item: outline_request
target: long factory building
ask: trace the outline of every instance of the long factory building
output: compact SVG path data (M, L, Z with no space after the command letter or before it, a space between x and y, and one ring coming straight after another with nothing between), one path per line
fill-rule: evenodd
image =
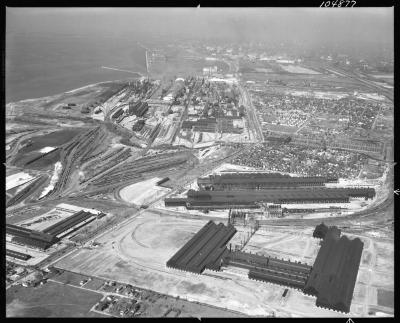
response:
M328 228L313 266L307 264L239 251L233 251L225 246L237 231L232 225L225 226L221 223L217 225L212 221L210 221L201 229L180 249L174 255L167 263L167 267L190 272L200 274L206 269L218 271L223 267L228 266L243 268L248 270L248 278L264 282L272 283L300 290L308 295L315 296L317 306L347 313L350 311L350 307L361 258L363 243L357 238L351 240L345 236L340 237L341 232L335 227Z
M167 267L199 274L203 273L204 269L209 269L217 271L221 270L221 266L230 266L248 269L249 271L248 278L261 281L269 282L302 290L305 286L312 267L303 263L269 257L238 251L232 251L225 246L237 231L230 223L227 227L221 223L217 225L212 221L210 221L201 229L180 249L167 262Z
M38 231L29 229L23 227L10 224L6 224L6 234L13 236L11 242L18 244L26 245L31 247L44 250L49 248L49 247L60 240L55 236Z
M363 242L358 238L351 240L346 236L340 237L340 232L330 227L322 243L311 271L310 276L304 288L304 293L310 295L317 297L316 304L317 306L347 313L349 312L361 259L363 247Z
M203 272L206 269L219 270L222 259L229 251L226 246L227 243L232 237L236 233L236 229L231 225L226 226L220 222L217 226L213 221L209 221L206 225L191 238L167 263L167 267L183 270L199 274Z
M292 177L288 175L284 175L277 173L272 173L240 172L238 173L223 173L216 175L211 175L202 178L198 178L197 183L200 190L229 190L264 189L285 188L315 186L323 186L327 183L337 183L339 179L319 176L309 177Z
M301 290L304 288L312 268L311 266L298 262L294 262L287 260L280 259L267 256L267 257L239 251L229 252L227 257L224 258L223 264L229 266L233 266L250 270L247 276L251 279L278 284Z
M301 188L281 189L259 190L215 191L200 191L188 190L186 198L166 198L164 201L166 207L171 207L184 206L188 209L219 209L242 208L259 208L261 203L289 204L306 203L349 203L351 197L359 198L372 199L375 195L375 190L372 188L325 188Z
M14 250L8 249L6 249L6 256L7 256L20 260L26 261L33 257L30 256L30 255L24 253L18 252Z
M82 226L81 223L85 222L84 224L94 220L95 216L91 212L79 211L71 216L50 226L42 231L34 230L11 224L6 224L6 234L12 236L11 242L14 243L24 245L42 250L46 250L51 246L59 241L62 236Z

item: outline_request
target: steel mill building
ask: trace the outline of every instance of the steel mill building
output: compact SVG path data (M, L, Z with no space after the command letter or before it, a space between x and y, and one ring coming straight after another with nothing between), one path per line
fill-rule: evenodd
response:
M327 183L337 183L338 179L337 178L317 177L292 177L288 175L284 175L277 173L222 173L224 174L210 175L208 177L198 178L197 183L200 190L239 190L254 189L258 190L263 189L286 188L296 187L319 186L323 186Z
M340 230L332 226L326 232L313 267L307 264L265 256L228 249L227 244L237 231L231 224L225 225L221 223L217 225L212 221L210 221L201 229L167 261L166 266L170 268L191 272L197 274L203 273L205 269L219 271L224 267L232 266L248 270L248 278L264 282L272 283L300 290L308 295L316 296L316 305L322 307L347 313L349 312L363 248L363 244L359 238L351 240L345 236L340 237ZM317 231L322 227L316 227Z
M45 250L59 241L63 237L67 235L96 219L97 215L84 211L80 211L48 227L42 231L34 230L19 226L10 224L6 224L6 233L10 238L12 243L23 245L41 250Z
M340 237L339 231L334 229L329 229L325 236L315 261L308 280L304 288L304 293L309 295L316 296L316 305L320 307L326 308L348 313L349 312L358 272L362 254L363 246L363 242L358 238L351 240L346 236Z
M217 191L200 191L188 190L186 198L166 198L164 201L166 207L171 207L184 206L188 209L204 209L259 208L261 203L290 204L313 203L349 203L352 197L371 199L375 196L375 190L372 188L302 188L280 189L258 190Z

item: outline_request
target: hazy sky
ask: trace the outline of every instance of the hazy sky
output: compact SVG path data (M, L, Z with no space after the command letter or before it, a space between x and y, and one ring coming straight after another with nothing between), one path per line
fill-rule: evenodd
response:
M105 33L109 34L160 35L177 35L193 37L217 36L238 41L253 39L278 41L283 40L310 41L315 42L338 41L345 43L360 43L367 42L381 44L393 42L393 8L242 8L92 8L6 8L6 32L25 31L100 35Z

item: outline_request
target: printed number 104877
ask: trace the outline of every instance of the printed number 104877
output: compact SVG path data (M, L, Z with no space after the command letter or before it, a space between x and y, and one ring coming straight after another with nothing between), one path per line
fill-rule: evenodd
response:
M356 5L356 1L352 0L334 0L330 1L323 1L320 6L321 7L353 7Z

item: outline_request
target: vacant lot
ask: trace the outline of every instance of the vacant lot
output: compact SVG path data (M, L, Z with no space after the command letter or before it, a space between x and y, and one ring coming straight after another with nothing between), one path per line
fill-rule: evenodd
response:
M312 234L308 235L309 231L303 232L298 229L292 233L276 229L276 231L259 231L250 239L245 248L244 251L251 252L257 252L264 255L287 259L294 261L300 261L312 265L320 247L319 240L312 238Z
M119 194L122 199L127 202L137 204L137 205L148 204L152 202L159 197L169 191L167 188L160 187L155 184L162 179L157 177L156 177L150 179L133 184L125 187L119 191Z
M100 314L90 312L91 307L101 299L102 295L97 293L93 293L85 290L82 290L72 287L51 282L49 282L44 285L34 288L25 288L21 286L14 286L6 291L6 316L9 317L104 317Z
M377 269L392 272L394 271L394 246L393 244L383 243L375 243L375 247L376 251L377 259L376 265Z
M279 66L287 72L297 74L320 74L320 73L315 71L301 66L295 65L289 65L279 64Z
M73 272L64 271L64 272L57 276L52 279L62 283L67 284L73 285L79 287L82 280L86 280L90 277L88 276L83 275L72 273Z
M378 297L377 299L378 305L387 307L394 308L394 291L390 291L381 289L378 289Z

